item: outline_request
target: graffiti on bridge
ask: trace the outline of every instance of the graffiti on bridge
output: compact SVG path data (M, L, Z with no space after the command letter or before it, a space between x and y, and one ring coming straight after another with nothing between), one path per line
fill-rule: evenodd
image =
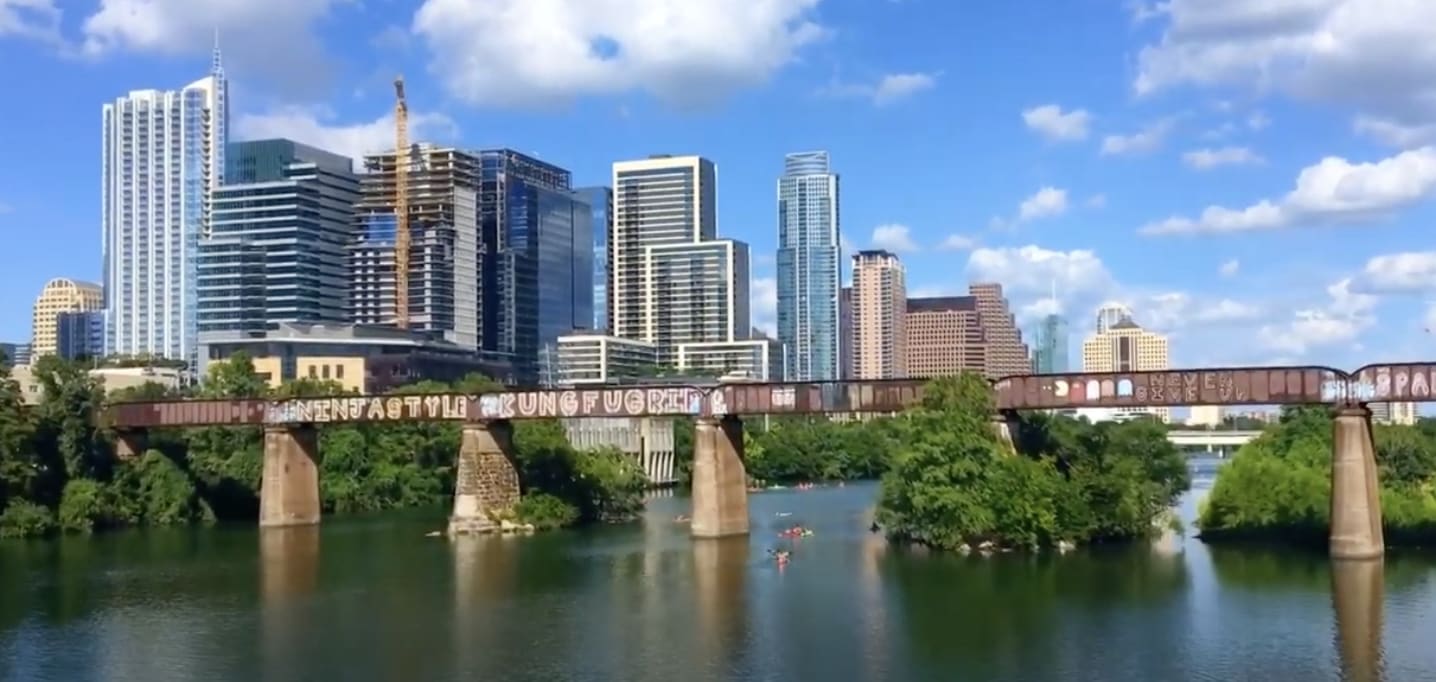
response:
M470 396L455 394L375 397L339 397L294 399L270 402L266 405L263 420L264 424L287 424L404 421L430 421L461 420L468 417Z
M1407 401L1420 402L1432 400L1436 381L1436 364L1413 364L1409 365L1388 365L1364 367L1348 375L1331 375L1322 387L1322 402L1360 402Z
M995 383L998 409L1029 409L1095 407L1153 407L1198 405L1287 404L1320 402L1324 386L1331 372L1317 367L1255 368L1220 370L1089 373L1066 375L1036 375L1006 378Z
M628 417L665 415L720 416L727 414L726 397L721 390L706 390L686 386L658 388L589 389L553 390L495 393L480 395L477 400L477 419L605 417Z

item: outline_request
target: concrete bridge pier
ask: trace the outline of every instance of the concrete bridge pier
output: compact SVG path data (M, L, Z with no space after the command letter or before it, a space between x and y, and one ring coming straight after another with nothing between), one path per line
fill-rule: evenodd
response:
M990 425L999 441L1004 447L1007 454L1013 455L1017 454L1014 437L1017 421L1015 413L1005 412L993 413L990 419Z
M147 447L147 433L143 430L121 430L116 432L116 457L121 460L133 460L142 457Z
M267 426L264 431L264 446L259 523L261 527L300 526L319 524L321 513L318 480L318 431L313 425L289 425L285 426Z
M1384 556L1384 539L1375 452L1369 409L1363 405L1337 406L1334 416L1331 507L1330 520L1329 553L1334 559L1372 559Z
M693 449L691 536L695 538L716 538L749 534L749 517L747 501L747 476L743 459L744 447L742 421L736 416L731 415L720 418L700 418L696 420Z
M1384 586L1384 560L1332 560L1332 597L1336 626L1336 643L1344 679L1354 682L1377 682L1383 679L1382 656Z
M486 422L466 423L463 427L457 468L454 504L448 527L449 536L488 532L498 528L501 516L513 510L520 500L519 480L512 456L512 423L506 420L496 420Z

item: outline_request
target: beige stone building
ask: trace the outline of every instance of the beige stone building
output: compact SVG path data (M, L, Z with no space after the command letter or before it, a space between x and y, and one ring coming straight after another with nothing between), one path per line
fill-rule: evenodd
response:
M856 379L878 379L901 378L907 373L906 291L904 269L896 255L883 250L868 250L855 253L852 257L852 309L853 374Z
M1127 315L1087 338L1082 345L1083 372L1116 372L1157 371L1170 369L1168 340L1166 336L1142 329ZM1122 408L1128 412L1154 414L1164 422L1170 422L1170 408L1161 407L1153 408Z
M57 277L47 283L34 304L32 320L32 359L57 354L58 318L61 313L97 311L103 308L103 293L100 285Z

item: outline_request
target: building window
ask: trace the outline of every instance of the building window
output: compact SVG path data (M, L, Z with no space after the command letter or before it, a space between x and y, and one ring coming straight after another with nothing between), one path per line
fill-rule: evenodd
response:
M326 380L330 379L330 366L326 364L322 368L322 377Z
M344 366L341 364L335 366L335 378L342 380L344 377Z
M308 375L310 379L317 379L317 367L313 365L308 366Z

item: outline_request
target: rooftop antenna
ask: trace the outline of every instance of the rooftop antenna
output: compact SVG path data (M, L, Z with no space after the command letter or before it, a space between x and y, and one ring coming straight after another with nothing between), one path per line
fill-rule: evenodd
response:
M220 31L217 25L213 29L212 69L212 73L222 73L222 65L220 43Z

